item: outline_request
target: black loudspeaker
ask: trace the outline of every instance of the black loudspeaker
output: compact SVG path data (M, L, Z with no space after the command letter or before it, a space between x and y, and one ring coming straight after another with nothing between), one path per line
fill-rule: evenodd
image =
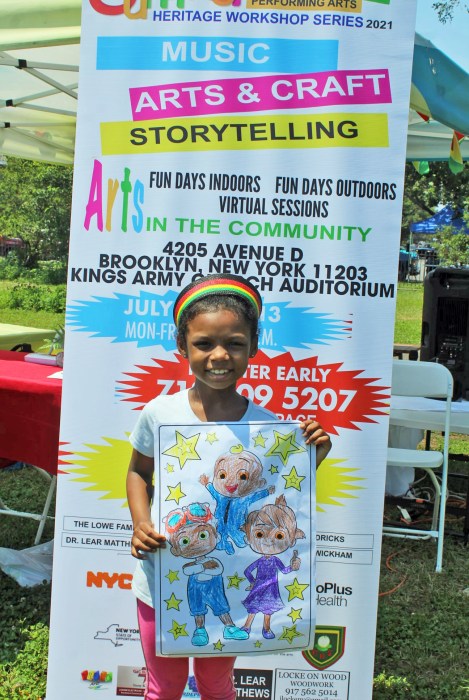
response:
M425 361L436 361L444 365L451 371L454 382L453 399L463 398L469 400L469 267L464 268L438 267L427 275L424 282L421 349L420 358Z

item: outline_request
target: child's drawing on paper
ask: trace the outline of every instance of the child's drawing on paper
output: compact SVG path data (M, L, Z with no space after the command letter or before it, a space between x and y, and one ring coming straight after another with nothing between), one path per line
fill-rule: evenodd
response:
M216 549L225 550L229 555L234 554L233 542L239 549L246 546L245 536L242 530L245 522L249 506L253 503L273 493L276 487L265 488L266 481L262 476L262 465L259 459L251 452L244 450L242 445L232 447L229 453L222 455L216 460L212 483L207 475L202 474L199 482L205 486L216 502L215 516L218 522L217 528L220 538Z
M224 626L223 639L247 640L249 633L235 626L230 615L230 607L226 597L222 575L224 566L218 559L209 555L217 546L217 533L212 520L212 515L208 504L196 502L170 512L165 519L165 526L171 553L175 556L193 560L183 565L182 571L188 577L187 594L190 612L195 619L195 628L191 641L194 646L206 646L210 640L205 625L205 617L209 607L215 616L219 617Z
M279 588L278 573L287 574L300 568L301 560L298 556L298 550L294 550L288 566L277 556L295 545L298 539L305 539L305 533L297 527L295 512L287 506L285 496L281 495L275 500L275 504L269 504L256 511L250 513L244 527L248 543L253 551L262 555L245 569L244 573L249 582L248 589L250 593L242 602L248 613L243 629L250 634L252 624L257 613L263 613L262 635L266 639L273 639L275 635L271 628L271 618L274 613L284 608Z
M153 518L159 531L164 533L167 547L159 549L155 562L155 600L159 600L156 651L166 656L247 655L308 648L314 639L315 609L314 562L315 550L315 448L305 444L302 429L296 423L254 422L230 424L160 425L158 431L158 456L154 462L159 467L157 497L153 509Z

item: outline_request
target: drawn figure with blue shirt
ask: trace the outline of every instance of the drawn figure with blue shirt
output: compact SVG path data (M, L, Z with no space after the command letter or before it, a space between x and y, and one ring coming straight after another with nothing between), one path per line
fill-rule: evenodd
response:
M266 497L274 492L275 486L265 488L266 481L262 476L262 465L256 455L243 449L240 445L231 448L230 452L222 455L217 459L214 469L213 482L209 482L209 477L204 474L198 480L205 486L216 502L215 515L217 519L217 528L220 538L215 548L226 551L230 555L235 553L233 543L240 548L246 547L246 540L244 532L240 529L245 523L249 507L255 502Z
M170 545L170 551L175 556L193 560L182 566L183 573L188 577L187 594L190 611L195 620L196 627L191 640L193 646L206 646L209 642L209 637L205 627L205 617L210 607L214 615L218 616L224 625L223 638L229 640L246 640L250 635L235 625L230 614L230 607L225 594L223 579L223 566L219 560L208 555L217 547L217 532L212 521L212 515L208 504L196 502L172 511L165 517L165 527Z

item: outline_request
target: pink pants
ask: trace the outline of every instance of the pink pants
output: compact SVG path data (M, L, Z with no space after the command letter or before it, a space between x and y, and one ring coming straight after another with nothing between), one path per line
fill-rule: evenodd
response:
M141 601L137 599L137 609L141 641L147 669L147 684L145 696L145 700L181 700L188 678L189 668L189 659L185 657L175 658L161 657L155 656L155 610ZM202 700L235 700L236 692L233 683L233 668L235 657L206 657L202 658L194 658L193 667L199 693Z

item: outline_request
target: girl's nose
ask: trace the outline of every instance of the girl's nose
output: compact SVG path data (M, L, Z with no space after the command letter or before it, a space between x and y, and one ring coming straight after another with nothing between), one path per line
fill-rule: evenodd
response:
M228 357L228 353L226 349L222 346L218 346L214 347L211 353L211 358L216 360L225 359Z

